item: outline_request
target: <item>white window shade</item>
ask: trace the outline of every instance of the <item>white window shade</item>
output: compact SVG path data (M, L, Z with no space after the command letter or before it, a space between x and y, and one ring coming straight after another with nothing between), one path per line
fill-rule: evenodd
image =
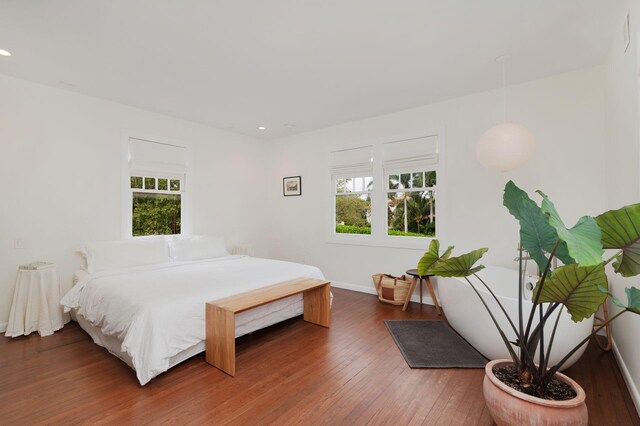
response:
M332 175L337 176L345 176L349 175L354 176L372 176L372 146L361 147L336 151L331 152L330 166Z
M392 171L403 170L414 171L423 170L438 164L438 140L437 136L430 136L385 143L383 145L383 167L385 171Z
M169 177L184 177L187 169L187 153L185 147L148 141L140 139L129 138L129 166L131 175Z

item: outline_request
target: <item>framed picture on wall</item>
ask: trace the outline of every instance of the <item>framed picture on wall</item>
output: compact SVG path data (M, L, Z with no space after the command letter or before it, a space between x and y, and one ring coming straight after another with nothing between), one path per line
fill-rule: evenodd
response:
M289 177L283 177L283 196L301 196L301 176L293 176Z

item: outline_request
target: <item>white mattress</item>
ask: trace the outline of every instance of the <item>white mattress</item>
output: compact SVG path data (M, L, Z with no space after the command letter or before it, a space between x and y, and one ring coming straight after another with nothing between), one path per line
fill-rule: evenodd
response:
M82 275L72 290L63 297L62 302L66 310L72 310L81 326L89 333L95 342L123 360L134 369L141 385L180 362L204 350L205 326L205 302L210 301L299 277L324 278L318 267L243 256L226 256L203 261L177 262ZM302 314L302 295L296 295L238 314L236 318L236 337Z

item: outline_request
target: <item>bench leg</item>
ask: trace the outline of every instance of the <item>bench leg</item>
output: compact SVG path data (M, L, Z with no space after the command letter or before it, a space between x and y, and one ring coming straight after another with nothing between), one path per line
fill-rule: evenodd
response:
M219 369L232 376L235 376L235 313L207 303L206 308L206 361Z
M320 287L307 291L303 293L304 313L303 317L305 321L326 327L330 327L330 284L327 284Z

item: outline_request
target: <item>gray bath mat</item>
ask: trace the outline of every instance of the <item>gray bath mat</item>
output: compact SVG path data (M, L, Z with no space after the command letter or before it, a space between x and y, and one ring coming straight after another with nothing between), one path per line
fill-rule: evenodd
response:
M406 361L411 368L484 368L487 360L451 328L440 320L386 320L385 323Z

